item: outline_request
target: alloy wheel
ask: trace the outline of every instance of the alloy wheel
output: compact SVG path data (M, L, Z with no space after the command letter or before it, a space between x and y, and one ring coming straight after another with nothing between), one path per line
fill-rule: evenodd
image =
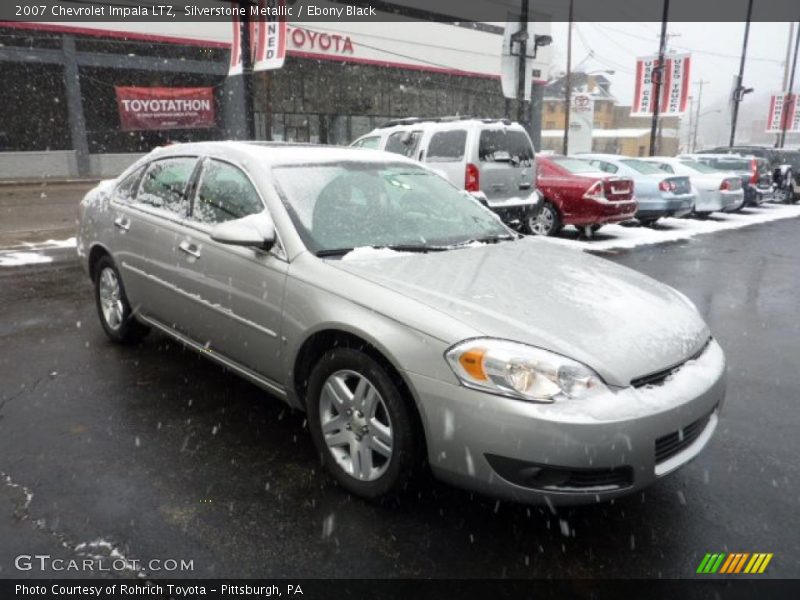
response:
M116 331L122 324L123 320L124 308L121 296L121 289L119 280L113 269L106 267L100 272L98 283L101 309L103 317L108 327Z
M359 481L374 481L382 476L391 462L394 438L391 420L385 402L375 386L360 373L350 370L341 370L330 375L323 385L320 396L319 415L323 437L329 451L343 471Z
M553 228L555 221L555 217L552 210L549 206L545 205L540 210L532 224L531 229L536 235L549 235Z

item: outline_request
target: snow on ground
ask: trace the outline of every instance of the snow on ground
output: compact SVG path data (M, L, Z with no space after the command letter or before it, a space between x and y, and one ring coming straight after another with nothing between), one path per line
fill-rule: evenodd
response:
M787 205L765 204L758 208L746 208L740 213L714 213L705 219L686 218L682 219L666 218L661 220L652 228L638 226L606 225L589 240L577 239L577 232L569 227L557 237L547 238L549 242L580 248L586 251L602 251L614 249L626 249L644 245L676 241L691 238L697 235L745 227L752 225L783 219L800 217L800 205Z
M47 250L66 248L72 248L76 247L76 238L72 237L65 240L49 240L35 244L27 243L7 249L0 249L0 267L14 267L31 264L38 264L49 263L53 261L53 257L47 254Z
M39 252L19 252L12 251L8 252L0 252L0 267L13 267L30 264L50 263L53 259L51 257Z

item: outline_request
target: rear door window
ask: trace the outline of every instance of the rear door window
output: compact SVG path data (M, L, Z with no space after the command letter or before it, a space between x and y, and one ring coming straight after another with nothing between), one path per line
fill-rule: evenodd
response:
M390 152L408 157L414 157L418 145L422 134L422 131L400 131L391 134L388 139L385 150Z
M534 153L530 140L524 132L516 130L500 129L485 129L480 133L479 142L479 160L486 162L493 162L499 160L508 160L507 156L515 163L528 163L533 160Z
M187 194L187 188L198 159L191 157L179 157L159 160L152 162L145 173L138 193L136 197L136 202L165 210L182 218L187 215L189 204Z
M591 164L599 168L601 171L614 174L619 170L617 166L605 161L593 159L589 160L590 164Z
M117 199L123 202L130 202L135 198L145 167L140 167L121 181L117 187L116 192L116 199Z
M455 162L463 160L465 153L467 134L466 130L457 129L455 130L445 131L434 133L428 145L427 158L427 162Z
M202 223L217 224L255 214L263 211L264 207L258 193L245 173L235 166L219 161L211 159L205 163L192 210L192 220Z

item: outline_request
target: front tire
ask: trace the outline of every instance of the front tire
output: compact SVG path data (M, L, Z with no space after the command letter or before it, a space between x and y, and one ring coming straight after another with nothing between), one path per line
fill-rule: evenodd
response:
M306 399L308 422L314 444L325 467L338 483L352 494L368 499L399 494L414 474L419 463L420 440L416 431L411 407L392 377L382 365L363 352L349 348L336 348L325 353L311 372Z
M101 324L106 334L113 342L123 344L132 344L141 340L148 333L148 328L140 323L133 317L131 308L126 295L120 274L113 261L109 256L104 256L98 262L95 268L94 287L96 304Z
M556 207L550 201L544 201L534 221L530 225L531 232L536 235L553 236L561 230L562 226L561 218Z

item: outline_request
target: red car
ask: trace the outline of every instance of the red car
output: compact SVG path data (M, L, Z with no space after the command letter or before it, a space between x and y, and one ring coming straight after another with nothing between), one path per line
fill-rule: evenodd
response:
M538 172L537 177L537 187L543 198L543 203L537 219L531 229L537 234L549 236L555 234L565 225L573 225L588 236L604 224L624 221L634 218L638 205L634 197L633 179L613 176L600 171L587 161L570 157L552 155L537 157Z

